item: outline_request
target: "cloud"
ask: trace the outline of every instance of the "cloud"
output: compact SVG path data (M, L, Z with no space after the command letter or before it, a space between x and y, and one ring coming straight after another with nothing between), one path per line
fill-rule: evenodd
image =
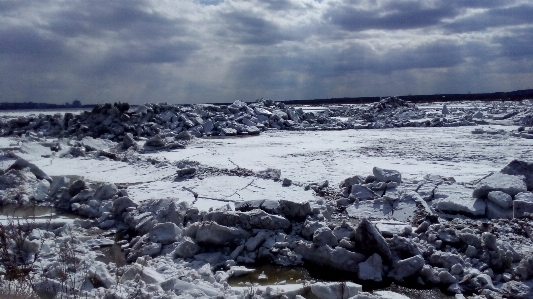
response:
M527 28L525 29L520 29L515 31L514 34L494 38L494 42L500 45L501 53L500 51L501 56L512 59L533 59L533 28Z
M294 39L290 35L283 31L281 27L273 22L265 19L263 17L251 15L250 12L232 11L231 13L222 13L222 20L223 24L222 29L219 30L219 34L238 43L260 45L274 45L284 41Z
M504 7L490 8L481 12L470 15L467 17L456 21L445 26L445 28L452 32L456 32L460 33L465 32L480 31L496 27L504 27L522 25L529 25L533 24L533 4L523 4L518 6Z
M365 6L357 6L352 4L350 0L332 5L324 14L325 20L341 27L342 29L352 31L361 31L374 29L383 30L398 30L422 28L429 26L436 25L444 19L456 16L459 11L452 5L447 5L446 2L440 2L434 3L430 1L426 2L422 1L393 1Z
M31 28L22 26L20 27L15 27L0 29L0 55L28 56L40 60L46 60L63 56L68 55L66 47L57 38L45 35Z
M155 102L226 102L271 97L275 99L301 99L327 97L390 95L406 93L432 93L503 90L533 87L533 47L532 5L526 1L475 0L471 1L417 0L197 0L169 1L145 0L119 1L48 0L23 2L0 0L0 101L42 101L63 103L78 98L83 102L128 101L132 103Z

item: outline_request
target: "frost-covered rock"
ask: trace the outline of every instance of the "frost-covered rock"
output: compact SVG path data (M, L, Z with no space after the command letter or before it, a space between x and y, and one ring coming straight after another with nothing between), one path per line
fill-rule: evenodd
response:
M70 181L71 180L67 177L63 176L60 176L55 178L50 186L49 191L49 196L53 197L53 196L57 194L58 191L62 188L68 188Z
M313 243L317 246L329 245L329 246L333 247L338 245L337 237L335 236L330 228L326 227L321 227L316 230L313 235Z
M218 246L225 245L233 243L237 243L241 240L246 239L249 235L249 233L242 229L238 228L224 226L213 222L203 222L201 226L199 226L196 235L196 242L200 244L207 245L211 245Z
M501 191L512 196L522 192L528 191L525 182L525 177L521 175L509 175L501 173L495 173L490 176L480 181L476 186L473 192L473 197L479 198L483 198L488 196L491 191Z
M156 135L148 139L145 143L145 147L156 147L154 148L164 147L167 143L165 139L163 138L158 134L156 134Z
M119 197L113 201L113 211L117 214L119 215L123 213L127 208L132 207L137 207L137 204L134 202L128 197Z
M492 280L490 276L486 274L470 274L463 278L463 280L459 283L461 288L466 291L477 291L483 289L496 290L496 289L493 284Z
M111 275L107 269L105 264L101 262L97 261L92 265L92 266L89 271L89 273L95 281L101 284L106 288L110 288L115 285L117 284L115 278Z
M364 183L365 179L362 177L358 175L355 176L347 178L343 181L341 183L339 186L341 188L346 188L344 187L350 188L354 185L356 184L360 184Z
M155 256L161 252L161 247L162 249L161 243L148 243L144 245L143 245L138 249L130 252L127 257L127 260L131 262L136 260L138 258L146 255L151 256Z
M312 210L309 202L295 202L287 200L280 200L278 209L279 213L290 219L305 219L306 216L312 214Z
M383 269L383 262L381 256L376 253L371 256L365 261L359 264L359 266L357 274L359 279L363 280L367 280L379 282L382 281Z
M515 196L515 200L513 202L513 217L515 218L519 218L523 217L527 213L533 213L533 193L529 192L522 192L524 193L520 193Z
M122 147L125 149L129 149L131 147L137 148L135 147L137 147L137 143L136 143L132 134L130 133L126 133L124 136L122 143Z
M315 231L322 227L326 226L326 222L314 221L307 219L304 223L301 231L301 235L305 238L307 239L311 239Z
M29 168L30 171L34 174L37 179L42 180L46 180L52 184L52 180L47 174L34 164L29 162L26 160L22 158L18 158L7 170L21 170L25 168Z
M517 160L513 160L501 170L501 173L509 175L521 175L525 177L525 182L528 190L533 190L533 163Z
M507 298L513 298L526 299L533 298L533 281L516 281L512 280L504 283L500 288L500 292Z
M464 260L459 255L448 252L437 251L430 256L429 260L430 264L448 269L449 269L456 264L459 264L464 265Z
M290 227L290 221L283 217L278 215L273 215L258 209L245 212L235 211L216 211L207 213L203 218L204 221L213 221L219 224L230 227L236 226L240 226L246 229L250 229L254 228L275 230L282 229L286 229Z
M341 283L337 282L318 282L312 284L310 288L312 293L316 298L325 299L346 299L351 298L356 295L360 292L362 292L362 286L351 282L345 282Z
M268 233L264 231L260 231L255 236L250 238L246 241L245 246L246 250L250 251L250 252L254 251L269 237L269 233Z
M398 261L394 266L393 270L388 274L395 279L401 281L405 278L412 276L419 272L425 264L424 258L419 255L412 257Z
M502 208L507 209L508 209L512 208L513 204L513 200L511 196L511 195L501 191L493 191L489 192L487 197L489 201L497 205Z
M181 237L181 229L173 223L167 222L169 223L159 223L155 225L149 233L148 237L154 242L160 243L164 245L170 244L178 240L179 237Z
M341 247L337 247L334 249L327 245L316 247L310 242L299 241L294 246L294 251L302 256L304 260L306 260L316 265L339 270L355 273L357 272L357 265L365 260L365 256L359 253L349 251Z
M484 200L479 198L458 197L450 197L441 199L436 203L436 207L439 211L450 214L462 214L472 216L481 216L485 215L486 211L486 204Z
M500 206L489 201L487 202L486 217L489 219L512 219L513 217L513 208L509 209L503 208Z
M389 170L376 167L374 167L373 170L373 174L379 182L394 182L401 183L401 173L395 170Z
M188 237L183 237L179 242L174 251L174 255L177 257L187 258L191 258L199 252L201 248L190 238Z
M389 261L391 258L391 254L390 249L387 243L383 237L373 224L367 219L363 218L357 227L355 233L355 239L357 248L363 253L370 257L373 253L378 253L385 261Z
M520 264L516 268L514 271L515 274L519 276L521 280L525 280L529 279L533 277L533 252L530 252L520 260Z
M381 232L382 235L387 237L391 237L394 235L399 235L408 234L413 231L413 230L412 226L408 223L399 221L389 220L379 220L374 222L377 229Z
M353 200L371 200L377 197L377 195L371 190L365 186L355 184L351 186L351 191L349 197L349 198Z
M118 189L115 184L111 183L109 184L105 184L101 186L97 189L96 190L93 196L95 199L101 201L110 199L117 193Z

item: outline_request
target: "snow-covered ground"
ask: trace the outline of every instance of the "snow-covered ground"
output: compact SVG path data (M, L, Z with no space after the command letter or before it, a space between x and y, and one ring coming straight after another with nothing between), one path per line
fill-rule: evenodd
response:
M123 299L138 293L167 298L243 298L277 298L283 295L293 298L298 294L320 294L345 289L356 294L362 287L356 284L293 282L283 286L227 285L228 277L246 269L232 267L254 262L260 255L280 264L301 265L303 261L348 271L362 279L367 275L351 265L357 263L375 271L381 282L381 275L401 282L404 277L400 267L417 267L418 282L430 283L458 293L477 288L461 281L464 277L486 279L491 291L501 287L515 276L522 275L518 262L527 259L532 243L528 226L507 214L512 207L496 208L498 215L488 214L487 198L472 198L473 182L499 171L513 160L531 161L533 139L516 137L519 126L486 125L467 122L468 126L438 127L412 127L327 131L266 130L257 136L210 137L194 138L186 143L185 148L156 150L144 146L147 138L141 136L127 149L119 142L84 136L64 138L33 134L0 138L1 199L27 204L33 200L64 206L85 217L75 219L46 210L35 221L44 224L50 216L54 218L54 230L32 232L24 246L33 254L40 252L38 270L46 269L46 284L55 283L66 241L76 237L75 247L91 280L74 286L94 298L105 294ZM356 216L363 214L375 221L382 248L365 249L355 230L368 229L367 238L374 241L370 228ZM100 248L111 245L124 251L127 265L97 262ZM443 214L434 213L425 201L436 207L458 212L456 221L445 220ZM401 179L377 179L375 167L401 174ZM477 108L476 103L448 104L449 110ZM361 200L350 193L362 189L372 194L371 200ZM442 104L419 105L429 113L440 113ZM25 159L31 165L7 170L18 158ZM0 224L6 225L13 215L0 209ZM392 294L375 292L370 298L402 298ZM477 215L492 220L491 231L478 221ZM329 107L302 107L305 112L325 111ZM119 237L116 242L110 239L119 230L133 234ZM429 214L415 223L417 208ZM501 264L491 264L484 252L490 252ZM338 187L345 179L361 175L347 186ZM520 181L516 190L525 191L525 182ZM462 247L456 234L468 239ZM0 114L9 118L28 115L24 112L17 115ZM501 265L506 257L514 265ZM394 261L387 265L379 255ZM431 216L443 217L434 223ZM488 264L501 273L494 274ZM349 117L336 117L344 122ZM421 263L427 265L423 273ZM485 205L478 209L480 200Z
M370 174L375 166L400 171L405 179L416 180L427 174L434 174L453 177L458 181L466 182L477 179L504 166L513 159L528 159L532 151L529 147L533 144L533 140L512 138L506 134L490 135L473 135L473 127L441 127L437 128L402 128L371 130L315 131L270 131L253 138L196 139L186 149L168 152L162 152L144 155L152 157L163 157L171 161L191 160L215 167L232 168L236 164L240 167L255 170L263 170L267 168L276 168L281 169L282 176L298 182L307 183L327 180L336 184L349 176ZM479 128L509 131L516 130L514 126L476 126Z
M172 177L177 169L172 163L184 160L195 161L207 166L232 169L237 166L255 171L261 171L268 168L281 169L281 178L287 178L301 185L328 180L330 184L337 185L347 177L371 174L373 167L398 170L405 181L420 181L424 175L432 174L455 178L458 182L470 182L500 169L514 159L528 160L532 152L533 139L514 138L506 134L472 134L473 127L440 127L436 128L403 128L368 130L320 131L268 131L256 137L195 138L186 149L141 154L146 157L163 162L154 164L149 162L129 163L114 161L109 159L77 158L61 158L56 155L51 156L49 148L37 143L22 143L16 139L0 138L0 148L21 149L18 155L35 164L50 176L78 175L90 180L134 185L128 188L131 197L136 200L170 197L191 202L194 198L183 186L195 190L203 197L196 204L202 207L218 207L225 202L205 198L223 199L233 201L268 199L313 200L312 191L304 191L302 187L293 186L281 188L280 184L267 180L239 177L218 176L205 179L193 179L185 181L174 181ZM511 131L517 128L510 126L477 126L476 128Z

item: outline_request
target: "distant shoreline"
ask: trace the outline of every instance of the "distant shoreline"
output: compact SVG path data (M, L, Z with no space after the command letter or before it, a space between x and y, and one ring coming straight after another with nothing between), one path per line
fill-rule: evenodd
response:
M503 92L467 94L445 94L423 95L410 95L396 96L405 101L417 103L432 102L478 101L517 101L529 99L533 99L533 89L522 90L507 92ZM385 97L344 97L342 98L312 99L304 100L276 100L279 102L290 105L311 105L334 104L361 104L378 102ZM69 105L65 105L42 103L25 102L23 103L0 103L0 111L10 110L14 111L21 110L47 110L70 109L90 109L101 104ZM232 103L196 103L199 104L228 105ZM134 107L138 105L130 105Z

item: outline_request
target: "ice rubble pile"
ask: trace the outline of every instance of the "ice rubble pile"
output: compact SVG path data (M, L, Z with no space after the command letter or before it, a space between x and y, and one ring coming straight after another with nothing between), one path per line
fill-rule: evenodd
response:
M44 192L46 199L57 206L87 217L50 232L34 229L24 248L31 256L42 250L41 266L45 274L37 285L44 290L57 290L59 265L55 254L69 229L116 229L128 231L132 237L120 242L129 264L121 267L93 262L85 274L80 274L78 287L91 296L127 297L121 289L134 284L142 292L156 297L171 294L175 298L186 298L193 293L205 297L225 296L229 298L242 298L244 290L227 288L227 278L241 270L235 265L267 261L282 265L300 265L306 263L352 273L362 281L380 282L387 279L427 286L438 286L455 293L476 292L496 298L501 295L513 298L527 298L533 294L533 263L531 214L533 210L533 164L515 160L499 172L482 179L472 187L456 184L453 179L429 176L412 191L410 184L404 184L398 171L374 168L373 174L364 178L357 176L349 178L341 183L340 199L335 202L320 200L314 203L271 199L242 202L232 210L228 207L206 212L173 199L155 199L137 203L129 198L126 189L120 189L113 184L97 184L60 177L48 184L47 176L35 166L20 159L0 176L1 190L14 193L15 183L25 187L24 181L43 184L42 190L33 193L22 190L31 201ZM255 294L260 298L293 297L311 292L321 298L338 298L333 295L320 297L320 285L301 285L284 293L275 293L273 289ZM345 209L349 214L364 211L366 204L391 216L383 219L337 220L338 208ZM90 238L80 236L85 252L90 259L90 249L96 245ZM339 285L334 283L324 286L331 295ZM474 217L495 218L490 222L484 222ZM358 285L351 285L357 297ZM111 274L115 270L117 279Z
M77 116L71 113L51 115L40 115L36 117L20 117L0 123L0 136L24 134L31 131L46 136L74 136L81 139L86 136L122 141L126 138L159 136L150 142L156 147L162 147L166 145L166 139L186 139L192 136L230 136L240 134L258 134L262 131L270 128L281 129L343 129L343 124L339 120L329 118L321 112L305 112L301 109L295 109L280 103L276 103L271 100L260 100L252 104L236 101L230 105L213 105L203 104L193 105L145 104L131 109L127 103L121 103L98 105L90 112L86 111ZM126 139L125 143L132 141Z
M134 138L150 138L148 145L158 148L176 148L184 145L174 142L202 136L227 136L247 134L254 135L268 129L297 130L334 130L354 128L429 127L454 126L467 126L479 124L496 123L514 124L524 126L521 132L526 139L531 135L525 127L533 126L533 115L529 101L521 103L506 102L474 103L472 107L457 107L449 110L445 104L442 110L437 113L418 108L415 104L406 102L397 97L389 97L369 106L365 105L338 107L331 107L322 111L313 111L309 112L267 99L248 104L237 100L230 105L190 104L181 105L167 104L145 104L132 108L126 103L96 105L91 112L87 111L77 115L70 113L50 115L29 116L0 120L0 136L21 135L31 132L41 136L91 137L123 142L126 147L134 145ZM350 117L347 121L339 120L337 116Z
M330 116L351 118L346 122L349 128L382 128L405 127L439 127L472 126L479 124L503 124L529 127L533 126L533 116L530 101L514 102L465 102L457 107L449 108L447 104L443 104L442 110L436 111L429 109L420 109L416 104L407 102L397 97L389 97L381 100L377 103L369 105L348 105L331 108ZM522 134L528 133L526 128L521 129ZM528 138L529 134L521 137ZM477 134L484 133L477 130Z

